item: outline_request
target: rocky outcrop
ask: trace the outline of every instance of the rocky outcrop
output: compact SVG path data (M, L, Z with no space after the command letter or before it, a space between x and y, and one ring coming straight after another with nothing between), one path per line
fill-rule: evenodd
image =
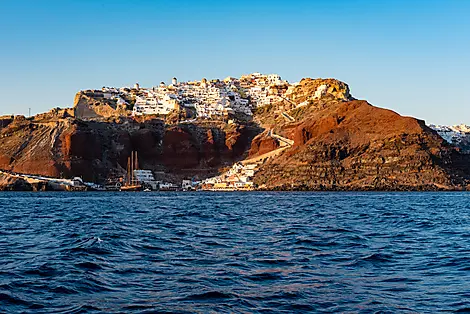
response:
M289 98L294 102L298 104L306 101L310 101L315 99L319 99L325 96L331 96L335 99L343 101L349 101L354 99L350 94L349 86L345 83L335 79L320 79L303 78L299 83L299 84L290 88L286 95Z
M32 191L34 190L32 185L25 181L24 179L16 178L7 174L1 173L0 174L0 191Z
M63 119L70 118L74 117L75 113L73 108L53 108L48 112L40 114L37 115L33 117L34 121L40 122L51 121L56 121L60 119Z
M301 120L284 128L285 135L294 140L293 147L284 151L282 155L266 163L256 175L256 183L269 189L344 190L425 190L463 188L467 185L468 171L463 168L457 169L456 157L462 158L433 131L426 126L423 121L408 117L403 117L392 111L375 107L365 101L333 102L328 105L318 107L313 104L305 111Z
M253 158L268 153L277 149L280 147L279 141L268 135L266 131L264 133L257 136L253 139L249 153L249 158Z
M82 91L77 93L74 100L74 104L73 108L74 112L73 115L78 118L83 119L87 119L108 118L113 117L128 116L130 113L126 105L122 105L118 104L115 100L107 99L93 95L89 95L85 92Z
M175 173L187 171L190 168L204 170L213 171L215 167L226 166L245 157L253 138L259 133L259 129L252 126L241 125L235 126L223 125L201 126L188 124L168 128L165 133L163 141L163 153L164 157L163 162L166 167Z
M18 116L0 117L0 168L11 172L70 178L79 175L86 181L102 183L125 176L128 155L137 150L140 168L153 170L164 176L158 179L204 178L219 174L221 169L245 158L255 159L257 163L267 160L255 175L255 184L264 189L311 190L425 190L466 189L470 181L470 156L445 141L422 121L373 106L365 101L355 100L350 94L348 85L335 79L304 79L296 86L283 85L271 90L276 95L280 92L279 101L257 109L253 122L236 119L230 123L192 119L194 112L176 111L166 117L166 121L148 116L129 118L129 108L117 105L113 100L81 92L77 95L73 111L65 109L54 109L48 113L29 118ZM0 189L48 189L2 175L0 179ZM132 103L131 99L126 99L126 104Z
M77 190L86 190L84 189L79 189L64 185L60 183L51 181L44 178L35 178L24 176L20 174L14 174L0 171L0 191L54 191Z
M15 117L13 116L0 116L0 130L6 127L11 123L13 122Z
M133 150L138 152L140 168L164 172L183 177L204 176L216 174L219 169L245 157L250 146L251 141L259 132L258 128L245 125L229 125L222 123L186 124L167 126L160 120L146 120L142 122L131 119L122 119L114 121L86 121L69 118L56 120L22 119L18 118L8 122L0 131L0 169L20 173L69 178L80 175L84 180L103 183L110 179L115 179L125 175L127 160Z

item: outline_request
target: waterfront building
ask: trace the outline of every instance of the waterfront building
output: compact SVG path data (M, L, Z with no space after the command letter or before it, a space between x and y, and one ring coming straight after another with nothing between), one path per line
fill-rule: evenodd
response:
M190 180L182 180L182 189L186 191L194 189L193 188L192 181Z
M144 185L148 185L149 187L150 185L153 190L157 190L158 189L158 185L160 182L155 180L154 176L151 170L142 170L138 169L140 170L134 170L134 176L136 181L143 186Z

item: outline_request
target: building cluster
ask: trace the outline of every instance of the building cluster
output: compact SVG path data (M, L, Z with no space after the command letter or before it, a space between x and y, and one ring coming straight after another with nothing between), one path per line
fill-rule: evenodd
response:
M253 73L239 78L228 77L223 80L216 79L212 80L203 79L199 81L179 82L175 77L169 85L163 82L153 88L142 88L138 83L131 87L116 88L104 87L100 90L94 90L84 91L85 94L95 98L99 98L116 101L117 105L126 105L131 108L133 116L148 115L166 115L175 109L184 108L194 108L197 118L211 118L215 116L226 116L230 114L242 114L250 116L255 108L271 104L280 100L290 86L288 82L283 80L276 74L264 75L260 73Z
M125 95L129 94L129 93L131 89L129 88L121 88L119 89L111 87L104 87L100 90L86 90L81 92L86 96L91 97L95 99L111 100L116 102L117 105L128 105L128 103L124 98Z
M259 166L256 164L245 164L238 162L233 165L231 169L219 176L214 177L206 179L202 183L202 189L207 190L250 190L254 188L253 183L253 179L256 169Z
M464 141L470 137L470 126L463 124L451 126L440 125L436 125L430 124L429 127L434 130L446 141L451 144L458 144Z
M209 178L203 181L183 180L181 185L177 185L172 183L156 180L151 170L134 170L134 175L138 183L142 185L142 187L151 190L169 191L174 190L182 190L186 191L197 190L250 190L254 189L253 180L258 164L245 164L238 162L233 165L228 171L218 176Z
M142 187L150 190L159 191L157 190L164 191L169 191L178 190L182 187L172 183L159 180L156 180L151 170L146 170L140 169L138 170L134 170L134 176L137 183L142 185Z

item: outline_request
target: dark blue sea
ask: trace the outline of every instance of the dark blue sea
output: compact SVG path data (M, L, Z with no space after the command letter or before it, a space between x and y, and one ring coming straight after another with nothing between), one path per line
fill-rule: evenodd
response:
M0 313L318 313L415 313L470 312L470 193L250 193L58 193L0 193Z

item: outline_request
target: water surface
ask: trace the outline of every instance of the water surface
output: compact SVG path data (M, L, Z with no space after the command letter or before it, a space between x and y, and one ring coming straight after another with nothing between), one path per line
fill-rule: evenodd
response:
M470 193L206 193L0 193L0 312L51 313L209 313L291 313L295 312L392 313L470 312Z

